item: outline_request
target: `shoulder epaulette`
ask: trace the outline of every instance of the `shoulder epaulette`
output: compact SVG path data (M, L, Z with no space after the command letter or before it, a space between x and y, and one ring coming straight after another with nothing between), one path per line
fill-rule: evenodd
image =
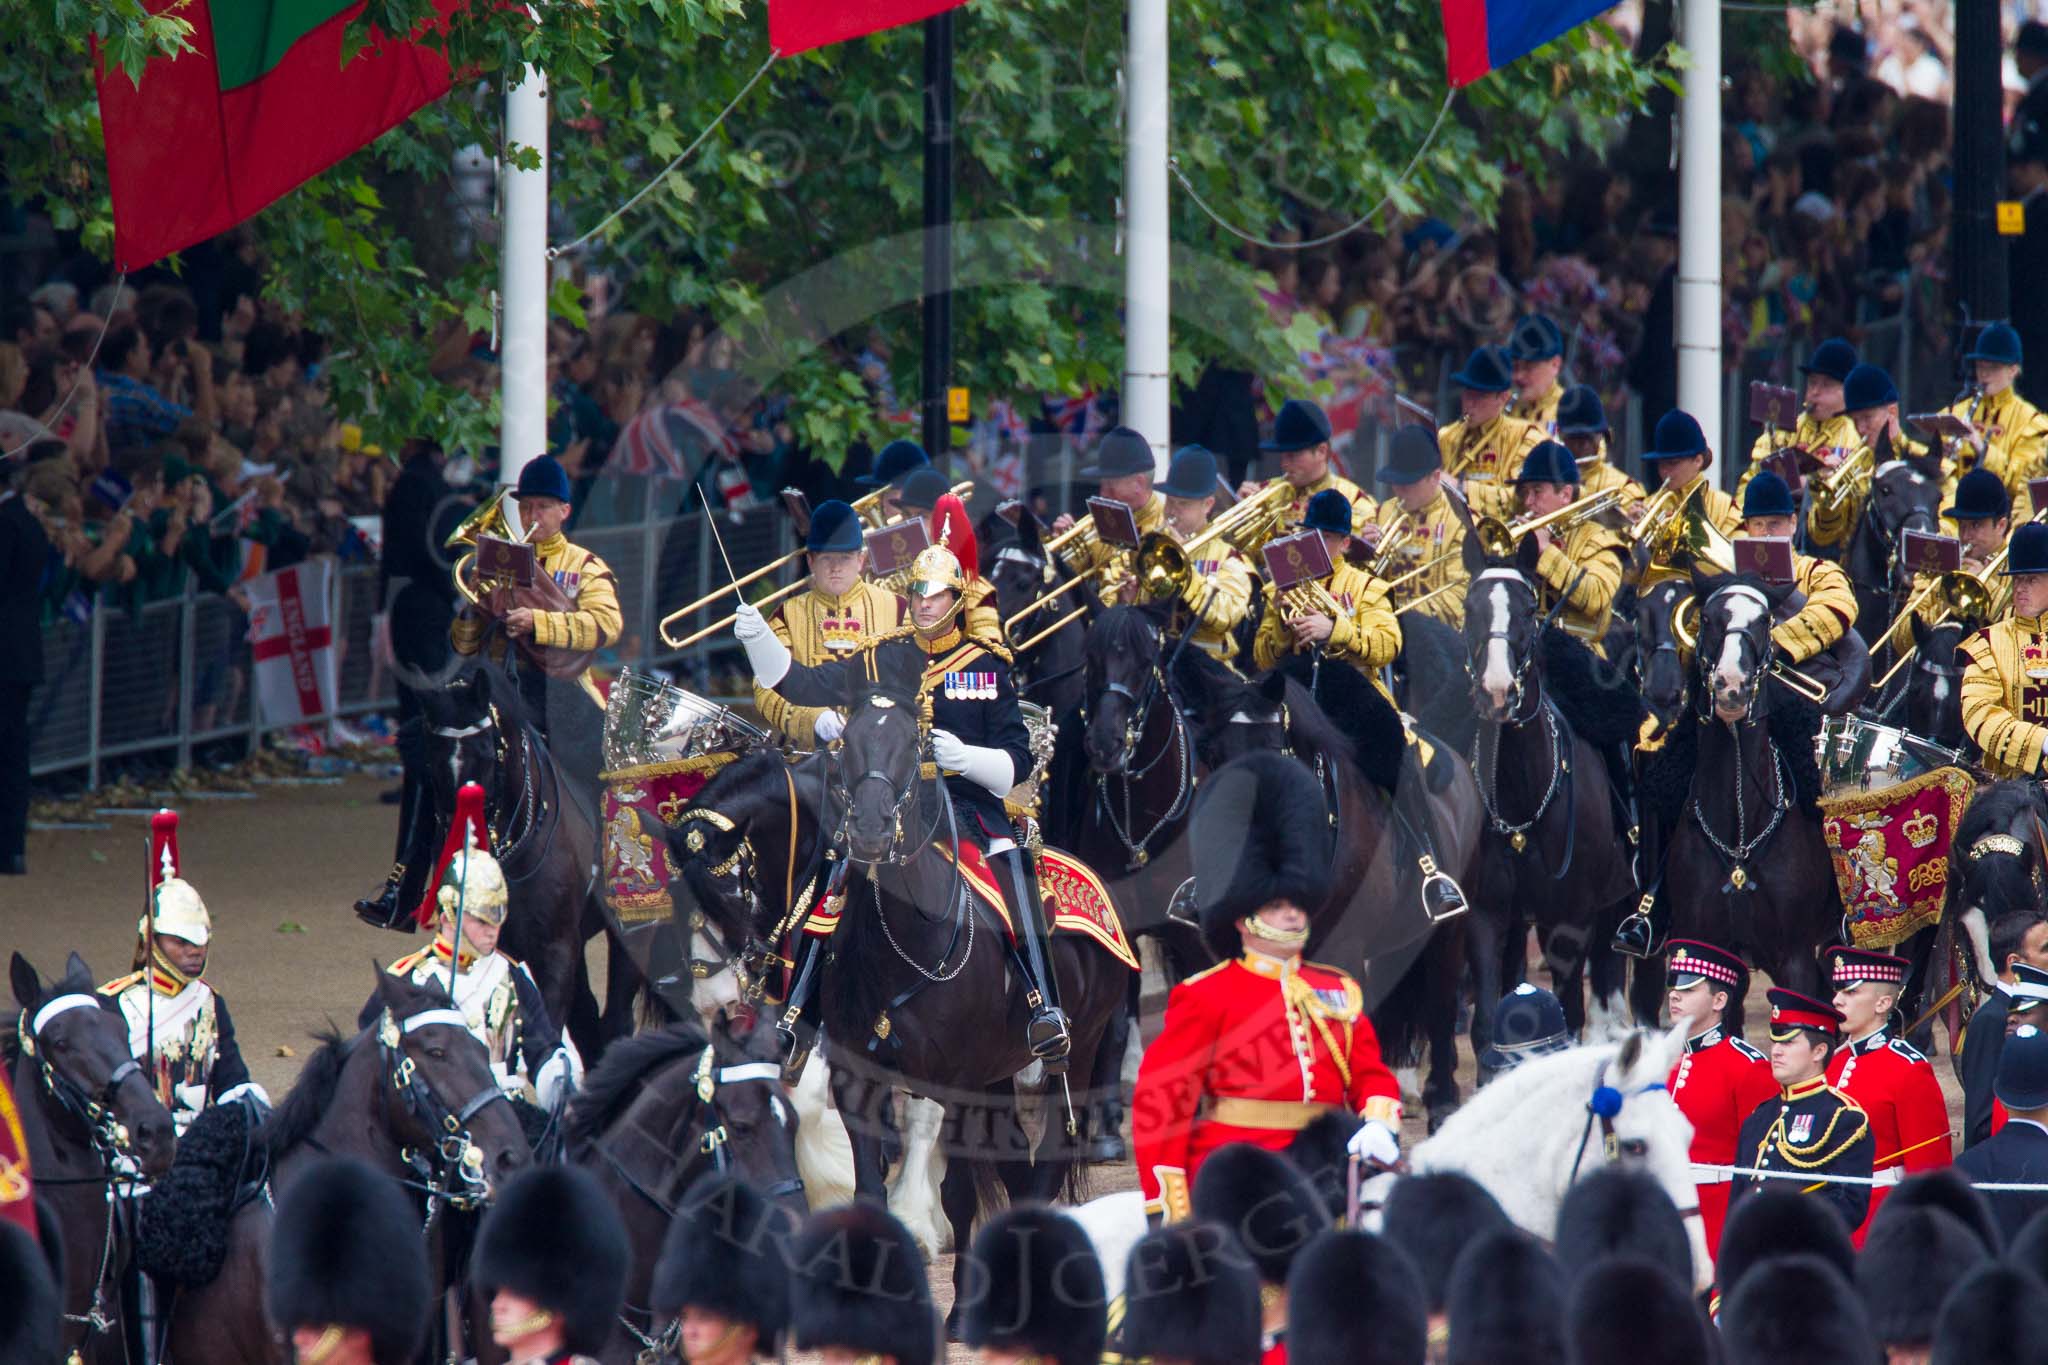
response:
M108 982L98 988L98 993L108 996L117 996L144 979L144 974L140 970Z
M1014 656L1011 650L1001 642L978 636L969 636L965 642L979 647L982 651L995 657L1008 665L1014 662Z
M1184 986L1193 984L1215 975L1231 965L1232 961L1225 961L1211 966L1184 978L1180 985Z
M1857 1101L1844 1091L1832 1085L1824 1086L1825 1091L1837 1099L1845 1108L1853 1110L1860 1116L1867 1117L1866 1113Z
M387 970L388 974L403 975L410 973L431 954L431 948L422 948L393 962Z
M1906 1040L1893 1037L1888 1044L1889 1049L1910 1062L1925 1064L1929 1064L1929 1059Z
M1766 1055L1745 1039L1740 1037L1731 1035L1724 1040L1740 1055L1751 1061L1768 1061Z

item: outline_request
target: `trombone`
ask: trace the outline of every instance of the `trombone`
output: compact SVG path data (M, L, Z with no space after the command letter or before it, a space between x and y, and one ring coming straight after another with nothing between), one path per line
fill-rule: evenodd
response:
M1513 556L1522 537L1534 531L1548 529L1555 534L1564 534L1584 522L1619 506L1622 491L1617 487L1583 496L1556 510L1536 517L1523 517L1507 523L1490 516L1480 516L1474 521L1473 534L1488 557L1505 559Z
M1830 691L1826 684L1781 659L1774 657L1765 672L1797 694L1816 704L1824 703ZM1686 653L1697 655L1697 631L1691 623L1697 618L1700 608L1697 596L1688 596L1673 610L1671 628L1674 639Z
M1958 619L1969 624L1982 624L1992 619L1996 593L1989 581L2004 565L2010 549L2002 547L1979 574L1960 569L1943 573L1936 581L1916 594L1902 610L1902 615L1911 616L1931 596L1939 596L1943 605L1943 611L1930 625L1930 630ZM1917 652L1917 644L1904 650L1897 660L1872 687L1879 693Z
M673 638L670 632L672 626L732 592L773 573L807 552L800 547L736 579L728 586L706 595L663 617L659 624L659 632L665 644L672 649L684 648L730 626L735 617L729 615L680 640ZM807 574L754 603L757 608L764 609L808 587L811 577ZM879 507L879 500L886 489L880 489L865 495L851 504L857 515L865 519L866 514ZM972 480L959 482L948 491L963 498L972 488Z

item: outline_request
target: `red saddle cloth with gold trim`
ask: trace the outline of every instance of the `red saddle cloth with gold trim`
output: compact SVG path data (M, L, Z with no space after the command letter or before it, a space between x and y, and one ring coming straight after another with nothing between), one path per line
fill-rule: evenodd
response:
M1063 851L1046 846L1036 856L1040 895L1048 909L1052 932L1082 935L1095 941L1129 969L1139 970L1139 961L1106 887L1090 868ZM1015 934L1006 900L981 848L965 844L956 853L941 843L938 850L953 861L973 891L1000 916L1013 939Z

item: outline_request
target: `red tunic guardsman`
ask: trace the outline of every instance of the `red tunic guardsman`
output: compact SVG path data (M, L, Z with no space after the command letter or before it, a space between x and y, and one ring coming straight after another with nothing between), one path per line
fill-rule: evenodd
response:
M1829 950L1828 959L1835 992L1833 1004L1843 1015L1845 1041L1830 1058L1827 1082L1853 1099L1869 1118L1875 1150L1869 1217L1855 1231L1853 1240L1859 1248L1890 1187L1909 1175L1949 1165L1952 1159L1948 1106L1929 1060L1905 1041L1891 1037L1886 1029L1909 969L1907 958L1845 946Z
M1133 1095L1133 1139L1147 1210L1173 1220L1189 1213L1188 1189L1205 1157L1228 1142L1247 1142L1276 1151L1319 1114L1341 1107L1366 1119L1351 1143L1355 1153L1390 1164L1398 1157L1399 1089L1381 1054L1356 981L1339 969L1301 961L1311 912L1327 899L1332 857L1320 786L1305 765L1279 753L1258 753L1228 764L1202 786L1193 817L1197 886L1223 889L1201 898L1203 937L1223 963L1176 986L1169 998L1162 1032L1145 1053Z
M1689 1155L1693 1163L1707 1251L1715 1257L1730 1198L1731 1176L1714 1168L1734 1165L1739 1131L1744 1120L1778 1091L1766 1056L1723 1025L1727 1004L1742 997L1747 971L1742 958L1708 943L1675 939L1669 946L1667 982L1669 1012L1674 1024L1684 1022L1689 1029L1684 1051L1667 1080L1668 1092L1695 1129Z

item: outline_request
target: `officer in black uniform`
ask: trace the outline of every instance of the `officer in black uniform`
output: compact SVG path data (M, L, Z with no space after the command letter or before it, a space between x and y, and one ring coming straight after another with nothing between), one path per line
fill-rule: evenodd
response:
M355 903L358 916L381 927L399 927L406 918L400 908L418 904L430 867L408 865L408 851L434 814L425 771L425 736L419 685L437 682L447 670L450 656L449 627L454 617L456 596L451 575L452 558L442 546L470 506L443 478L444 455L437 442L417 438L408 443L401 471L385 498L379 596L385 607L393 656L400 669L396 682L398 719L397 748L403 770L394 870L379 893Z
M1767 994L1772 1009L1770 1059L1780 1095L1760 1105L1741 1126L1735 1164L1761 1170L1786 1172L1798 1177L1836 1176L1871 1177L1876 1149L1866 1114L1846 1093L1826 1085L1827 1061L1840 1041L1843 1016L1832 1005L1789 990L1773 987ZM1768 1180L1778 1187L1815 1195L1835 1208L1851 1230L1861 1226L1869 1210L1870 1185L1825 1182L1810 1186L1790 1178L1736 1175L1731 1192L1731 1209Z
M2002 975L1993 982L1987 999L1969 1019L1954 1066L1964 1094L1964 1125L1959 1146L1966 1151L1992 1136L1995 1091L1999 1060L2005 1038L2021 1024L2048 1026L2048 972L2018 958L2030 939L2039 941L2043 917L2036 912L2021 910L2002 915L1993 926L1990 943L1994 961L2003 961Z
M908 588L913 628L882 636L851 657L810 667L798 666L757 610L745 603L736 609L735 635L747 653L757 686L770 688L797 705L842 706L857 680L892 684L928 698L931 755L943 773L962 837L981 845L1005 889L1034 1000L1027 1036L1032 1052L1053 1068L1063 1067L1070 1045L1067 1017L1059 1006L1034 871L1016 841L1004 797L1031 769L1030 739L1010 676L1008 651L998 642L970 637L960 620L967 580L959 562L944 545L934 545L921 552L913 563ZM796 969L800 988L808 989L807 961ZM794 987L788 1006L803 1007Z

